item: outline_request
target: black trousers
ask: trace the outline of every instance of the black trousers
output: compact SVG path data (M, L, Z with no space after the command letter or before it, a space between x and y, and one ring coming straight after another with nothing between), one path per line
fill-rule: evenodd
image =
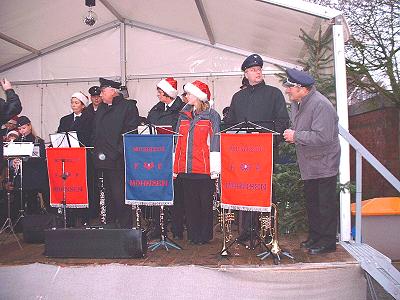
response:
M108 225L109 224L117 223L121 226L119 227L128 229L133 227L132 206L125 204L125 197L124 193L125 189L124 185L125 183L125 177L123 169L102 169L104 178L105 193L106 203L106 220Z
M171 230L174 235L178 235L182 236L183 235L184 227L184 201L183 188L182 179L178 177L174 181L174 204L171 208Z
M214 181L208 178L200 179L196 179L182 178L184 202L184 207L186 215L188 239L194 242L207 242L213 239L213 213L212 209L213 203L213 195L215 187Z
M333 176L331 177L307 180L303 180L306 203L306 208L308 216L309 228L309 238L317 240L322 244L326 244L330 245L336 243L337 221L337 194L336 190L337 176Z

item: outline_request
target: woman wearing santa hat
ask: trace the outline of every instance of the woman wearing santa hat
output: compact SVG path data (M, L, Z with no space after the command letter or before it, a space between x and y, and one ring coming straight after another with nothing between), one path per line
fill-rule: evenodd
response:
M218 160L219 144L219 138L218 134L221 120L218 113L210 107L210 92L207 84L197 80L185 85L184 89L187 94L188 103L182 110L178 121L177 130L179 134L175 152L174 172L182 181L184 197L184 202L188 228L188 239L195 244L203 244L209 242L213 237L213 224L212 201L215 184L212 178L216 178L217 175L213 169L214 164L209 162L214 159Z

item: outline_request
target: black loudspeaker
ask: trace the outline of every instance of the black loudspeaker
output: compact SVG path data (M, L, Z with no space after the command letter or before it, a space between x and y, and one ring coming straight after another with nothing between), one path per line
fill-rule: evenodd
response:
M29 243L45 243L45 230L47 229L54 228L58 227L61 220L57 220L57 216L49 214L44 215L28 215L24 216L21 220L22 223L23 237L24 242Z
M147 242L146 235L139 229L51 229L45 231L45 256L49 257L68 258L140 258L144 257L147 251Z

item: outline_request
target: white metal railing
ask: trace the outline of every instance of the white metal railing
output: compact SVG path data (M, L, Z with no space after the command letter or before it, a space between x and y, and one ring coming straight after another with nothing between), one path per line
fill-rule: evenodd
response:
M355 230L356 234L355 241L357 244L361 244L361 222L362 216L361 211L362 189L362 158L369 162L392 186L400 192L400 181L384 166L380 162L359 142L345 129L339 124L339 132L342 137L355 149L356 153L356 215Z

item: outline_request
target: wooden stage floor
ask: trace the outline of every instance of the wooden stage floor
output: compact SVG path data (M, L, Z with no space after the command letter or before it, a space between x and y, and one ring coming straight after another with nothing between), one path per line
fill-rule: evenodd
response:
M231 256L227 258L218 255L222 248L222 236L218 231L214 238L209 244L201 245L192 245L188 243L186 239L177 241L184 249L180 250L171 249L168 251L161 247L153 251L148 250L147 255L143 258L122 259L50 258L44 256L44 244L27 244L22 241L22 234L18 234L23 249L20 249L14 237L8 233L4 233L0 235L0 266L24 265L35 263L39 263L63 266L104 265L105 264L116 263L128 265L147 266L174 266L195 265L211 267L232 266L262 266L275 265L271 256L261 261L256 255L265 250L258 247L254 250L250 250L241 245L235 243L230 249ZM305 234L289 234L280 236L279 243L280 247L293 255L295 259L293 260L282 255L280 264L289 265L316 263L357 263L355 259L338 244L336 252L319 255L310 255L304 250L299 247L300 241L304 240Z

